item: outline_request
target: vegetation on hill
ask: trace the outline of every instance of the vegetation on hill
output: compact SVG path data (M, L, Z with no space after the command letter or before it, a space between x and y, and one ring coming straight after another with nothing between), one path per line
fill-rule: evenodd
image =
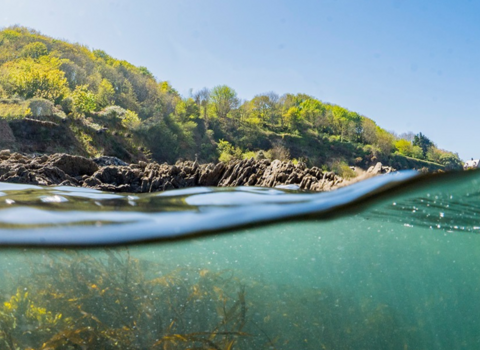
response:
M75 137L70 148L53 142L48 150L84 154L93 156L104 155L116 156L129 161L145 159L161 162L174 162L180 158L203 161L225 161L250 157L263 157L301 160L310 165L327 167L341 173L349 170L349 165L366 167L378 161L398 168L415 167L431 167L453 169L461 167L461 162L457 154L441 150L423 134L396 135L381 128L373 120L340 106L324 102L305 94L287 94L280 96L272 92L257 95L252 100L241 100L233 88L225 85L191 92L190 96L182 96L166 81L157 80L149 70L112 57L100 50L91 50L85 46L50 38L30 29L14 26L0 31L0 118L12 123L20 123L26 118L40 119L62 124Z

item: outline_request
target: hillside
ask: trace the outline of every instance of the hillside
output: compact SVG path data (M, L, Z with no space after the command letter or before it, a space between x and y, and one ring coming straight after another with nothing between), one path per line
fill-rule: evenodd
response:
M258 95L251 100L241 100L232 88L224 85L192 92L190 97L181 96L168 82L156 79L149 70L112 57L100 50L91 50L85 46L47 37L33 30L21 27L11 27L0 31L0 147L27 153L50 153L60 152L93 157L104 155L115 156L129 162L143 160L174 163L178 160L193 160L197 158L199 162L226 161L253 157L299 161L348 176L352 165L366 168L378 161L396 168L456 169L462 166L457 154L440 149L423 134L398 136L384 130L369 118L340 106L324 102L304 94L278 96L272 92Z

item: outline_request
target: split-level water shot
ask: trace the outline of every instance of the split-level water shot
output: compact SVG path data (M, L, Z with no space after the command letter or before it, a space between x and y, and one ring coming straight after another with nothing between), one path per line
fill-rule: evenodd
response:
M0 0L0 349L13 350L151 350L474 350L480 348L480 197L479 84L480 5L476 3L342 0L299 1L135 1L124 0L68 2Z

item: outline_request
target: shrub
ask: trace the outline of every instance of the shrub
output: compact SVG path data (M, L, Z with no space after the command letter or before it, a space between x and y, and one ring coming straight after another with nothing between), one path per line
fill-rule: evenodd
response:
M90 113L94 111L97 107L96 102L96 98L94 94L88 90L87 85L82 85L77 87L73 93L72 97L73 101L73 110L78 113L84 114L85 113Z
M54 111L54 104L50 101L45 99L39 98L35 98L26 101L31 111L32 116L37 117L42 117L49 116L53 115Z
M133 112L134 111L127 110L123 117L122 122L121 122L124 127L129 129L133 129L138 127L141 123L141 121L138 116L137 113Z
M262 150L261 150L256 153L255 158L257 160L262 160L267 159L267 156L266 156L264 151Z
M73 110L73 101L72 97L66 97L66 98L62 100L60 104L64 112L68 114L72 112Z
M123 118L127 112L128 111L122 108L123 107L115 106L110 106L108 107L103 109L99 114L101 117L105 117L110 119L117 118Z
M349 179L357 176L357 174L352 170L348 164L342 161L337 161L332 164L332 170L337 174L342 177L346 179Z
M463 168L463 165L461 161L458 156L458 155L451 153L448 152L441 155L439 160L442 165L444 165L446 170L459 170Z
M19 103L21 104L13 103L5 103L1 101L0 102L0 118L10 120L18 119L22 119L31 114L31 111L25 103Z
M2 86L1 84L0 86L0 99L6 98L7 97L7 93L3 87Z
M245 159L256 158L256 153L252 151L248 151L242 154L242 159Z
M270 160L274 160L277 159L282 161L286 161L290 160L290 152L287 148L280 144L277 144L271 149L264 153Z
M217 148L220 154L219 159L219 161L224 162L229 162L233 160L238 160L242 159L242 152L240 148L236 148L229 143L228 141L221 139L218 143Z

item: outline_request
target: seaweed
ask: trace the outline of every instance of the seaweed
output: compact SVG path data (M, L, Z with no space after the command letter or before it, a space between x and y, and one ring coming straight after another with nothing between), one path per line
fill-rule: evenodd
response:
M165 350L188 349L194 350L281 349L390 349L423 348L427 344L418 325L409 323L399 311L386 304L375 302L329 287L327 280L322 288L310 288L289 283L279 284L256 280L248 271L185 266L156 257L152 260L141 259L133 256L127 247L101 250L26 250L18 264L12 259L0 280L4 300L0 300L0 348L9 350L26 349L46 350L101 349L154 349Z
M244 329L249 320L245 286L236 279L231 271L213 271L186 267L163 273L164 269L160 264L142 261L132 257L128 249L122 251L108 250L100 256L94 256L87 253L68 251L45 254L40 265L37 260L29 262L30 273L19 280L12 280L10 286L16 285L16 289L0 309L0 340L6 349L164 349L233 349L242 346L261 349L270 340L265 340L263 335L254 336Z

